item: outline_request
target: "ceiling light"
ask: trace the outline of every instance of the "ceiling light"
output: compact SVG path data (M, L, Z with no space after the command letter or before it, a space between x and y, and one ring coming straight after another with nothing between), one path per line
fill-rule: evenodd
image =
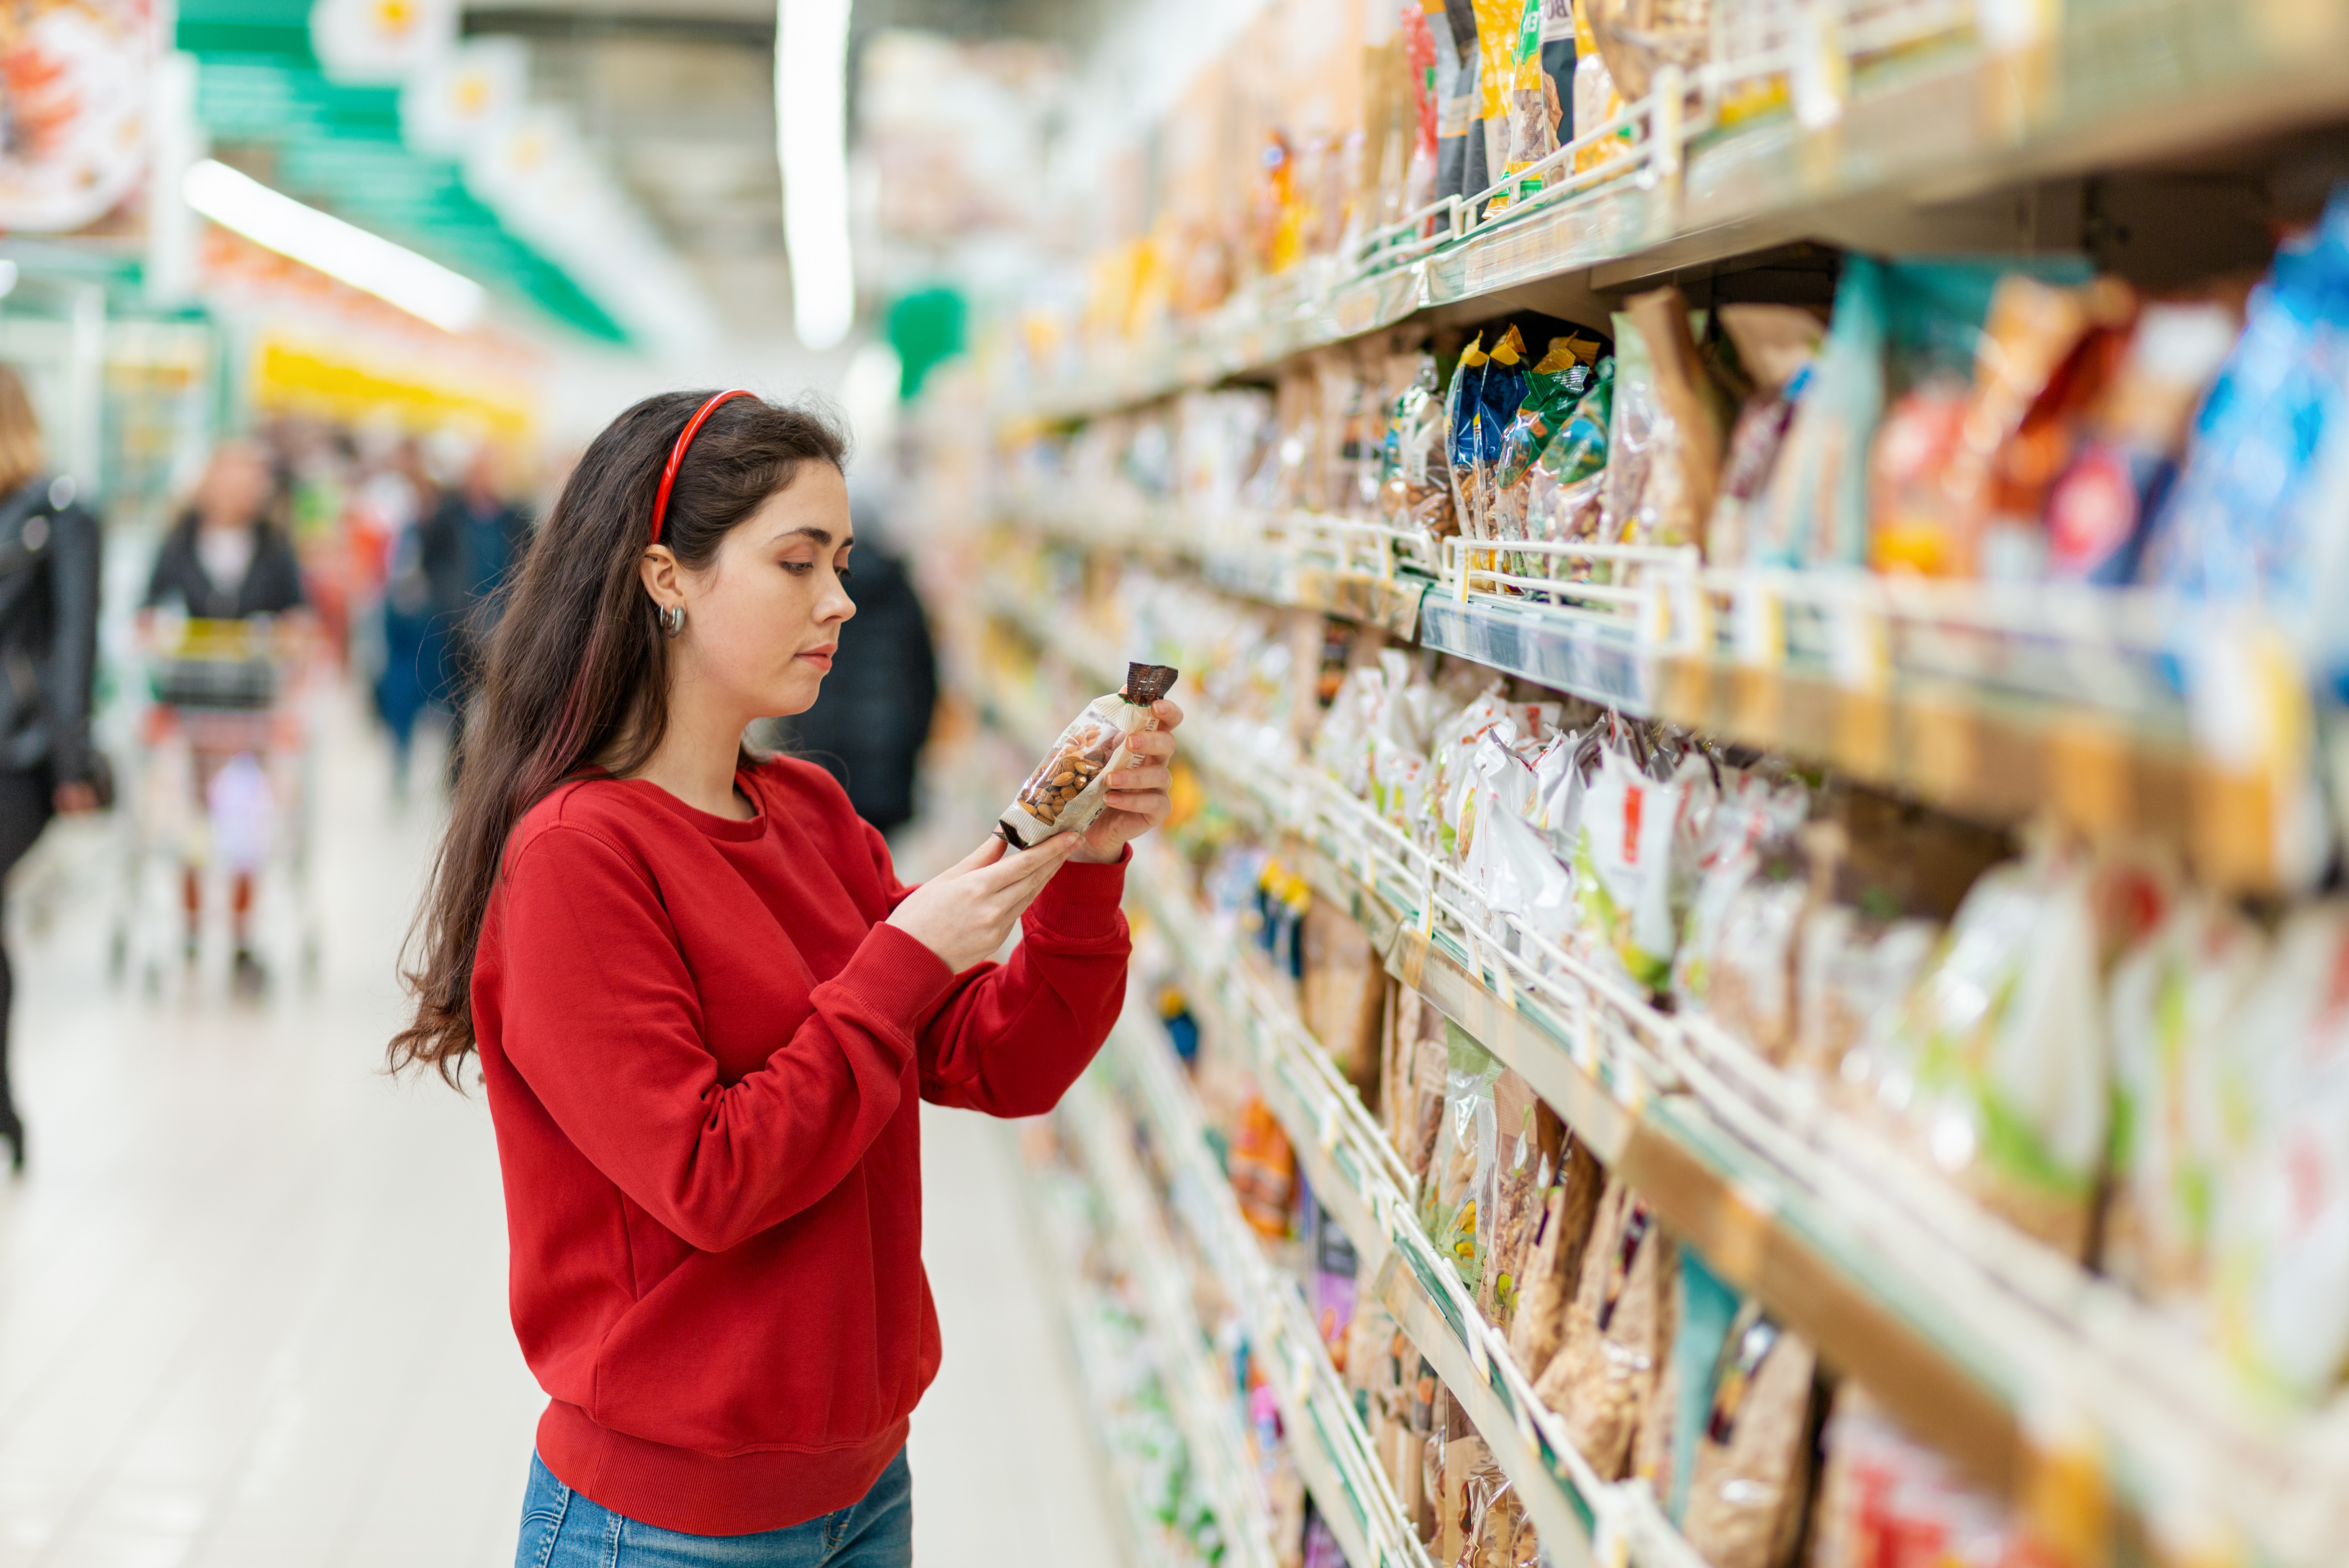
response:
M462 333L481 322L489 299L481 285L419 254L286 196L216 160L205 160L189 167L181 186L184 198L192 210L264 246L378 297L448 331Z
M779 0L775 71L776 103L785 226L797 335L807 348L822 351L840 343L853 325L855 302L850 244L845 144L845 82L851 0Z

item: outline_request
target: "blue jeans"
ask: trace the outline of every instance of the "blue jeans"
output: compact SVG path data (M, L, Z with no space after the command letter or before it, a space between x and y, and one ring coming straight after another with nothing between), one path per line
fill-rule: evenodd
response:
M908 1568L912 1561L910 1469L902 1448L863 1499L848 1507L786 1529L740 1535L704 1537L646 1525L604 1508L559 1481L533 1452L515 1568Z

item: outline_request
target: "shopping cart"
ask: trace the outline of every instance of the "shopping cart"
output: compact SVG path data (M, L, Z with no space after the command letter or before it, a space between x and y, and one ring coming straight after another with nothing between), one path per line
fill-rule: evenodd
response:
M290 966L313 978L319 962L318 917L310 872L314 769L304 639L284 624L258 616L243 620L187 620L150 636L146 682L150 701L139 723L140 745L123 788L128 820L123 872L110 944L111 971L118 981L137 973L150 990L160 990L173 954L187 967L201 955L187 916L184 891L192 877L204 909L224 908L233 888L250 899L244 925L262 974Z

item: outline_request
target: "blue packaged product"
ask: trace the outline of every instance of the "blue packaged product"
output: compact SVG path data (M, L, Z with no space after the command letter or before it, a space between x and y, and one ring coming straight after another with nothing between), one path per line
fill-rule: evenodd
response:
M2337 191L2315 228L2280 249L2269 277L2251 295L2245 326L2196 418L2189 455L2154 522L2145 555L2145 579L2203 602L2261 605L2283 631L2332 666L2341 666L2340 632L2320 628L2318 619L2349 577L2348 499L2339 482L2349 459L2349 191Z

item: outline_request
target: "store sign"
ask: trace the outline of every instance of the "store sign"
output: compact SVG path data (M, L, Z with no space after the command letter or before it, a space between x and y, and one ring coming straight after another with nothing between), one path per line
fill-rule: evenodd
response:
M21 8L0 43L0 230L52 234L87 228L120 206L140 189L148 162L147 104L155 56L155 15L148 0L51 0L45 5Z
M316 0L309 15L313 48L326 76L340 82L400 82L427 68L450 51L457 39L458 0Z

